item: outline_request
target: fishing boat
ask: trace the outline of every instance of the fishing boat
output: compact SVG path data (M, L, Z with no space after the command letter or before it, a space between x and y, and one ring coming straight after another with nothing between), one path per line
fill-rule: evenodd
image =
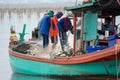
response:
M35 75L118 75L119 77L120 73L119 74L120 66L120 44L119 33L115 33L111 35L106 33L107 36L104 36L104 38L99 38L100 35L98 35L97 23L98 19L102 18L103 19L107 17L107 16L111 16L112 18L112 23L115 25L116 16L120 15L120 7L119 0L89 0L85 2L84 1L82 5L78 5L70 7L65 7L65 10L70 11L73 13L73 27L74 31L73 40L73 48L69 50L68 51L67 53L71 55L59 55L47 58L45 57L39 57L39 56L35 54L39 51L35 50L36 53L32 52L30 53L24 52L25 46L25 44L37 44L37 41L30 41L26 42L24 41L25 29L25 25L23 31L20 35L20 40L19 38L18 44L10 44L9 47L9 53L10 63L11 67L14 72L19 73ZM81 17L81 27L80 31L76 29L76 27L77 17ZM42 49L40 50L42 54L39 55L49 55L45 53L47 53L48 49L47 49L43 51L42 52ZM21 47L21 43L23 48L22 47L23 52L20 51L15 49L16 45L19 49ZM79 46L79 47L77 46L78 44Z

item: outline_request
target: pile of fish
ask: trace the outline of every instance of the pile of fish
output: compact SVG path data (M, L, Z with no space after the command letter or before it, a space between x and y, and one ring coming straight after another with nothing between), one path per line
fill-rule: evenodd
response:
M37 57L51 59L57 58L59 56L71 56L72 54L72 49L67 49L66 47L67 51L61 51L61 50L60 46L57 45L53 50L50 44L47 48L43 48L42 45L35 42L24 42L18 45L11 50L13 50L20 53L32 56Z

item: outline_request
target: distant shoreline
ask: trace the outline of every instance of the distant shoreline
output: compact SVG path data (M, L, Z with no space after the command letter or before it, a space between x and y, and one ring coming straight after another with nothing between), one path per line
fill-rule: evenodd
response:
M2 12L3 13L7 11L16 12L21 12L30 11L35 12L33 11L37 12L36 11L38 12L51 10L55 11L64 10L64 7L72 6L70 4L64 5L66 4L58 4L60 5L54 4L55 5L47 4L0 4L0 14Z
M18 8L16 9L23 8L29 8L27 9L32 8L51 8L49 7L54 8L60 8L61 7L62 8L74 5L72 4L47 4L43 3L45 4L0 4L0 9L6 9L7 8L11 9Z

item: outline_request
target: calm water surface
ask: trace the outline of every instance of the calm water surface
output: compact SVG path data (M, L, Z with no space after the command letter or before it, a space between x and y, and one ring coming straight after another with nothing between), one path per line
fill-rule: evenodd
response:
M25 35L25 39L28 40L30 37L31 39L31 32L34 28L35 27L36 27L40 18L34 13L32 13L29 17L27 13L23 13L21 16L16 14L17 13L11 13L11 16L9 16L9 14L7 12L3 14L5 15L1 17L3 18L0 18L0 80L105 80L109 77L100 77L102 76L98 77L99 76L93 77L85 77L81 76L83 77L78 76L80 77L76 76L73 77L69 76L34 76L19 74L13 74L13 73L10 67L9 60L8 48L10 33L10 25L16 26L15 27L17 33L22 31L23 24L26 23L27 25L27 27L26 32L30 34ZM115 78L113 79L113 77L110 77L109 80L116 80ZM118 18L118 20L117 25L120 21L120 18ZM39 14L42 16L43 14L44 13Z
M3 16L1 16L0 21L0 68L1 66L0 71L0 80L16 80L18 79L14 79L10 78L13 77L11 67L10 69L9 59L8 48L10 33L10 27L11 25L15 26L15 29L17 33L22 32L23 24L27 24L27 27L26 32L30 34L25 35L25 39L28 40L30 37L31 39L31 32L34 28L35 27L36 27L40 18L34 13L29 16L28 15L27 13L23 13L22 16L19 15L15 13L8 14L7 12L3 14L5 15ZM44 13L40 14L40 15L44 15L42 14ZM10 16L11 14L11 18ZM19 36L18 34L17 36Z

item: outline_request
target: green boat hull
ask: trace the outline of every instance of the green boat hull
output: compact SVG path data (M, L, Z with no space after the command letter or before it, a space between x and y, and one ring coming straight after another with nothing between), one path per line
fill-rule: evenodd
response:
M61 65L57 64L50 63L44 62L42 62L30 60L20 58L10 55L10 63L13 71L19 73L27 74L36 75L117 75L119 70L118 71L118 64L117 63L117 66L116 68L116 66L116 60L106 61L96 62L92 62L80 64L66 64L68 65L59 64ZM117 62L120 63L120 60L117 60ZM120 76L120 73L119 74Z

